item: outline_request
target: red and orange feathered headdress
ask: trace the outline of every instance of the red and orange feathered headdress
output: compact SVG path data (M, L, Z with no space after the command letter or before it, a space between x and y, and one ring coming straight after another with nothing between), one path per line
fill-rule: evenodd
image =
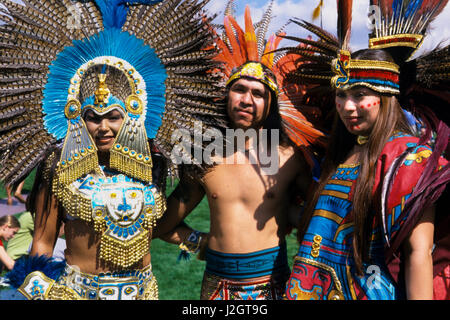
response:
M259 80L270 88L278 98L278 104L283 128L290 139L299 147L306 147L317 144L323 144L324 134L315 128L300 111L295 104L297 95L302 95L300 86L293 87L283 87L284 78L295 66L294 62L298 56L297 54L278 56L274 52L285 34L281 32L270 36L267 40L265 36L271 17L271 2L261 21L255 26L252 21L249 5L246 6L244 15L245 25L245 32L239 25L231 14L230 10L226 10L224 21L224 34L222 38L218 38L216 42L222 52L215 58L224 64L225 81L227 85L240 78L245 77ZM266 73L263 66L271 70L273 75ZM229 1L228 6L229 8L233 1Z

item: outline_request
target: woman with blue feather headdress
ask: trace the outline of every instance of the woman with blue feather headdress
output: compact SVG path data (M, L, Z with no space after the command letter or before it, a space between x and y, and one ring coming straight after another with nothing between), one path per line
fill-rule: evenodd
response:
M153 228L165 210L165 182L168 171L177 171L172 155L174 144L171 135L179 129L193 134L193 123L200 119L205 127L224 127L224 113L220 105L212 103L220 90L215 83L220 66L211 60L217 53L212 43L214 35L209 31L210 20L202 10L208 0L125 1L120 0L70 1L27 1L25 5L6 0L0 14L1 24L0 119L0 180L10 184L18 184L37 166L37 172L34 186L28 201L29 210L35 214L35 233L30 257L17 261L15 267L8 275L9 283L28 299L158 299L157 283L152 271L149 251ZM62 221L65 225L66 242L65 261L53 261L50 257Z

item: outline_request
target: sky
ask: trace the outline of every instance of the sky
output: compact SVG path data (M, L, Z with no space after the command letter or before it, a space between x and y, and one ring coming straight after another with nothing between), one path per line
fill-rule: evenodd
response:
M312 20L312 14L314 9L319 4L320 0L274 0L272 21L268 31L269 34L276 32L291 18L299 18L320 26L320 19ZM352 33L350 44L352 52L360 49L367 48L369 30L367 26L368 17L368 0L358 0L353 2ZM444 10L431 25L427 36L420 49L417 51L416 56L420 55L424 52L434 48L443 41L446 45L450 44L450 4L448 4ZM243 27L245 5L248 4L251 10L253 22L259 21L271 0L235 0L236 16L238 23ZM336 11L336 0L323 0L324 5L322 13L322 25L324 29L336 35L337 16ZM223 14L227 1L225 0L210 0L207 9L212 13L219 13L218 17L214 22L219 23L223 23ZM300 32L301 28L291 23L285 30L290 35L303 37L309 34L305 32ZM284 46L282 41L280 46Z
M292 18L297 18L312 22L317 25L321 23L320 19L312 20L312 14L314 9L319 4L320 0L273 0L273 17L268 31L268 35L276 32ZM353 3L352 31L350 44L352 52L367 47L369 30L367 26L368 17L368 8L369 0L355 0ZM419 56L425 52L433 49L440 44L450 45L450 2L444 10L430 26L428 34L415 56ZM239 24L243 27L244 15L244 10L247 3L250 6L253 22L259 21L267 8L271 0L234 0L236 11L236 18ZM333 34L336 34L337 17L336 12L336 0L323 0L322 21L323 28ZM211 14L219 14L214 23L223 24L223 13L228 0L210 0L206 7ZM305 37L309 34L293 23L284 28L288 35ZM292 44L283 40L280 47ZM19 0L12 0L15 2L22 2Z

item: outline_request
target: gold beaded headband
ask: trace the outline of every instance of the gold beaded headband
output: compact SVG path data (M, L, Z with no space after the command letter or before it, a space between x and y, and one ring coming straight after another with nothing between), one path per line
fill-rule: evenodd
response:
M264 70L261 63L257 62L249 62L244 64L242 68L238 71L231 75L226 83L227 87L232 81L245 77L253 79L260 81L265 84L278 96L279 93L277 83L271 78L270 78Z

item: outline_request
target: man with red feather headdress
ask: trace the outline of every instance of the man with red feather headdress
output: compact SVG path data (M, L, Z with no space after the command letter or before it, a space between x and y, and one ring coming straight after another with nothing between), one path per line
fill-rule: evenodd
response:
M204 276L201 295L201 299L280 299L289 271L285 238L290 228L288 213L291 204L297 204L299 193L304 199L311 182L314 159L310 146L323 144L323 136L292 103L301 92L300 87L295 85L289 88L283 86L283 74L291 68L296 55L276 56L274 52L282 38L277 34L266 40L264 36L270 17L271 5L265 14L256 33L248 5L245 10L245 32L230 14L231 0L227 7L224 25L225 33L223 38L218 38L216 44L222 51L216 59L223 63L224 98L222 102L230 125L226 131L235 133L223 144L232 144L225 154L211 156L214 163L204 174L182 179L176 189L168 199L167 211L156 232L163 234L192 211L206 194L210 209L210 232L207 236L184 226L178 228L178 238L172 241L183 240L180 248L195 251L205 244L206 270ZM264 162L262 155L265 151L271 163ZM234 146L242 138L243 145ZM272 138L263 139L264 132ZM292 224L296 224L298 219L294 218Z

